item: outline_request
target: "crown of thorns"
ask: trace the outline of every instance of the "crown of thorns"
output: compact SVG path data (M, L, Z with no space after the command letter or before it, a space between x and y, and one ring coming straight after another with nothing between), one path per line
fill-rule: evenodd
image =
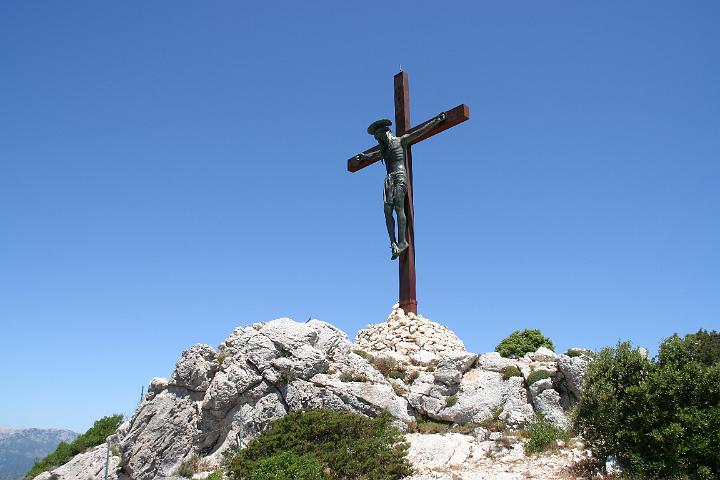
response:
M375 131L382 128L387 128L391 126L392 125L392 121L388 119L382 119L374 122L369 126L367 130L368 134L373 135L374 135Z

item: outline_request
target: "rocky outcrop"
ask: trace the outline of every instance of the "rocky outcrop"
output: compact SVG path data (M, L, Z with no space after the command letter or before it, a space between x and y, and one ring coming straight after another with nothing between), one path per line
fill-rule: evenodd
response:
M204 469L211 470L220 465L225 453L243 446L275 419L295 410L329 408L373 416L387 410L401 428L413 428L413 424L431 419L449 424L476 424L497 418L513 429L526 425L538 411L558 426L566 425L565 411L579 397L585 358L560 356L544 348L518 359L501 358L498 353L476 354L465 351L463 343L443 326L395 308L387 322L361 330L354 345L342 331L327 323L316 320L300 323L284 318L235 329L216 349L201 343L183 352L169 378L152 378L144 399L129 420L108 441L117 456L111 455L113 480L131 479L145 480L176 475L182 464L201 456ZM498 440L474 438L488 433L478 427L476 437L449 433L441 440L418 434L410 434L411 456L421 463L438 462L446 464L495 455L497 447L485 442ZM41 480L95 478L105 462L100 447L77 457ZM546 378L528 385L528 379L538 370L547 370Z
M169 381L158 378L153 379L144 402L140 405L127 426L120 434L119 444L124 471L135 480L174 475L182 463L197 455L202 455L209 469L219 464L225 451L243 445L272 421L290 411L312 408L332 408L375 416L385 409L398 420L409 422L414 420L408 400L397 394L391 383L364 358L352 352L352 344L343 332L329 324L315 320L302 324L286 318L236 329L216 350L206 345L196 345L183 353Z

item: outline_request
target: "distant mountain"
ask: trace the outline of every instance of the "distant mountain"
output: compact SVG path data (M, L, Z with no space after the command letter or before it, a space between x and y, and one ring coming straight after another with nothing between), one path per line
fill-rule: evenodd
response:
M53 429L16 429L0 427L0 480L20 480L32 466L36 460L44 457L55 450L59 443L64 441L69 443L79 435L69 430Z

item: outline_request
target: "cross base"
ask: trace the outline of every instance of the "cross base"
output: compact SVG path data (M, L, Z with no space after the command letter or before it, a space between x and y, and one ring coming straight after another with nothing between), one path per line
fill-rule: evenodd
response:
M417 314L417 307L418 303L417 300L411 299L407 300L401 300L400 303L400 307L406 314L411 312L415 314Z

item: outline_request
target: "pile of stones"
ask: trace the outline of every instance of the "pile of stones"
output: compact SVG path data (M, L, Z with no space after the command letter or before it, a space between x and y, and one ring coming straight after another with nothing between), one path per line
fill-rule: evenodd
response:
M363 351L375 356L384 356L393 357L401 361L408 358L416 365L427 365L436 361L441 357L450 352L465 352L465 345L451 330L444 326L411 312L405 313L399 304L395 304L385 323L369 325L357 333L355 343L355 349Z

